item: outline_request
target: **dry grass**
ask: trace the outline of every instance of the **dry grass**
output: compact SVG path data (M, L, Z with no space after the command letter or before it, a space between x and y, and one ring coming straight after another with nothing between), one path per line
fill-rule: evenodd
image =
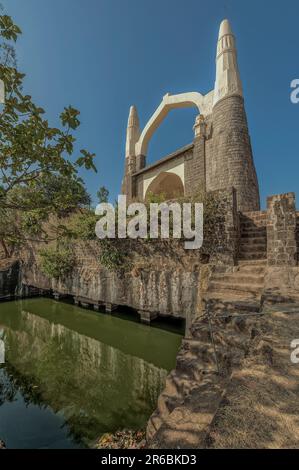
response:
M242 370L235 372L222 402L214 418L207 441L207 446L215 448L299 448L299 365L292 364L290 358L291 351L290 344L292 340L299 337L299 309L281 308L277 309L268 308L265 315L259 322L257 326L260 334L254 339L250 352L243 365Z

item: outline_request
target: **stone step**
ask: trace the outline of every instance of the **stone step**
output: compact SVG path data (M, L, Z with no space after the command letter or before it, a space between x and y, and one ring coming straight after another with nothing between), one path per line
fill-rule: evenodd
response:
M240 219L240 225L247 225L245 224L251 225L264 226L265 228L267 224L267 220L265 219L248 219L243 218L245 219Z
M240 235L257 236L263 236L267 237L267 232L266 227L262 226L250 225L252 226L245 226L241 225L240 228Z
M251 234L244 233L240 234L240 242L249 243L251 243L251 240L254 240L254 243L258 243L258 241L262 244L267 244L267 239L266 235L260 234Z
M267 235L266 230L262 229L261 230L257 229L252 229L254 230L241 230L241 232L240 234L242 238L263 238L267 239Z
M245 238L241 237L240 244L246 246L256 246L258 245L267 246L267 242L265 237L257 237Z
M266 258L261 260L239 260L238 265L230 267L229 269L225 266L216 266L212 276L214 279L214 276L219 276L234 275L235 273L239 273L242 275L264 275L267 263Z
M265 267L262 265L256 265L252 264L248 265L244 264L245 265L240 264L242 265L239 265L237 271L241 276L245 275L258 276L264 276L265 272Z
M241 236L250 237L262 237L267 238L267 229L266 231L265 227L259 227L253 226L251 227L241 227L240 234Z
M266 221L267 219L267 214L252 215L240 214L240 221L259 221L259 220Z
M253 211L255 212L250 211L248 212L244 212L240 213L240 218L248 218L252 219L261 218L266 218L267 216L267 211Z
M247 256L245 255L257 254L261 257L265 257L266 258L267 251L265 247L245 246L241 246L238 254ZM262 255L264 256L261 256Z
M264 280L264 275L246 274L243 273L239 271L238 271L234 273L223 274L225 275L217 274L213 275L212 280L212 281L221 282L232 283L243 284L247 284L258 285L263 286Z
M256 244L240 244L239 253L243 254L252 253L264 253L266 258L267 251L267 247L266 245Z
M244 246L245 251L248 248L253 249L257 248L257 251L260 251L259 248L260 247L264 249L266 252L267 248L267 245L266 240L261 240L263 239L257 240L245 239L241 239L240 242L240 248L241 250Z
M246 222L252 222L257 223L261 222L266 223L267 221L267 216L265 215L256 216L252 216L240 215L240 221L241 223Z
M262 221L253 221L247 220L245 221L241 221L240 224L240 228L243 229L261 229L266 230L267 227L266 222Z
M261 222L260 223L248 222L242 222L240 225L241 232L242 231L249 231L258 230L262 230L266 231L266 225Z
M261 284L253 284L231 283L231 284L224 282L218 281L214 281L212 280L209 285L208 290L209 293L214 292L224 292L228 293L230 292L234 293L251 294L257 295L261 293L263 289L263 285Z
M267 242L267 237L266 233L256 232L257 231L253 231L251 232L241 232L240 235L240 239L243 241L254 239L259 239L263 241Z
M267 217L261 216L263 217L241 217L240 219L240 223L245 223L250 222L248 223L262 224L266 225L267 223Z
M256 237L250 238L245 238L241 237L240 240L240 247L241 245L248 246L252 246L261 245L267 247L267 242L266 238L260 238Z
M224 315L227 313L240 313L238 314L247 313L257 313L261 311L261 306L260 297L254 298L255 297L248 298L244 298L244 296L232 295L228 296L224 294L220 297L217 297L211 293L212 294L206 294L205 300L208 300L211 306L213 313Z
M259 210L257 211L245 211L240 213L241 218L242 217L246 216L247 217L266 216L267 216L267 211L265 210Z
M258 253L262 252L266 253L267 251L267 246L268 245L259 243L259 244L244 243L240 243L239 251L242 253L243 252L245 253L250 252L254 252Z
M258 260L239 260L238 262L238 266L243 268L244 267L261 266L266 267L267 265L267 259L262 259Z
M267 222L267 218L265 217L253 218L249 218L241 217L240 220L241 225L244 224L253 224L262 225L266 226Z
M251 254L257 254L261 255L262 254L266 255L267 250L265 245L241 245L240 248L240 252L241 256L243 253L244 255Z
M256 261L260 260L263 261L267 261L266 254L267 253L261 252L256 252L254 253L241 253L239 256L239 261Z

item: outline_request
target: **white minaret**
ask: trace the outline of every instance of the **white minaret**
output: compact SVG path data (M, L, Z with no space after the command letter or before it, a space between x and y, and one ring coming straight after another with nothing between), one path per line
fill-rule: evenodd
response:
M221 22L217 47L216 68L216 77L214 93L214 100L213 105L215 106L218 101L230 95L236 95L243 96L242 87L239 72L237 58L236 43L235 38L232 32L229 21L226 19Z
M131 106L130 109L128 121L126 140L126 158L137 156L135 154L135 146L140 136L140 132L139 121L137 110L135 106Z

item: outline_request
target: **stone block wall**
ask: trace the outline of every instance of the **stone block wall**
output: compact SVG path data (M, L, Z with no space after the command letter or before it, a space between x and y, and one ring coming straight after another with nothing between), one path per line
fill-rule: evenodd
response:
M0 267L0 300L11 299L9 298L14 298L17 293L16 290L18 289L20 264L18 261L16 261L9 264L11 265Z
M237 197L235 188L228 188L223 190L213 192L218 195L220 203L220 210L223 215L223 229L224 235L223 240L224 242L222 247L212 256L211 261L213 263L220 263L230 265L236 264L238 256L240 240L240 225L239 216L237 208Z
M267 199L267 257L269 266L287 266L291 267L297 265L297 254L298 252L296 236L297 232L297 218L294 193L289 193L272 196Z
M206 161L206 183L207 191L230 187L235 187L237 194L237 202L239 211L256 211L260 209L259 191L257 177L253 160L252 151L243 98L239 96L231 96L218 102L213 110L212 119L212 139L207 142Z
M133 264L128 271L123 270L119 272L107 268L101 265L100 259L101 245L96 241L78 242L74 248L75 262L72 272L66 278L57 280L47 278L40 270L38 253L41 247L39 243L28 243L22 254L23 258L22 281L24 285L52 291L57 294L57 298L67 295L72 296L76 299L84 299L84 305L105 305L108 312L107 307L124 306L131 307L139 313L142 320L147 322L159 315L187 319L191 319L200 306L199 291L201 265L197 250L185 250L183 244L176 240L172 243L163 242L151 243L134 240L119 240L121 249L131 254Z
M205 137L203 136L194 139L194 143L193 152L186 155L185 158L185 195L190 196L195 195L199 193L205 192L206 188L205 179Z

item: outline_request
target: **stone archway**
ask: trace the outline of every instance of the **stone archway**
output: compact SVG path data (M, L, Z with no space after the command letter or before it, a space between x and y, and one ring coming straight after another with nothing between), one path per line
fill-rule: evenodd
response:
M184 196L184 185L181 179L177 174L170 172L161 172L150 184L147 190L145 196L146 200L150 194L159 195L163 195L167 199L172 199Z
M135 155L138 156L142 155L146 157L149 142L152 136L161 123L172 109L191 107L196 107L199 113L206 115L210 113L212 108L213 91L204 96L197 92L192 92L175 95L165 94L161 103L144 128L135 146Z

